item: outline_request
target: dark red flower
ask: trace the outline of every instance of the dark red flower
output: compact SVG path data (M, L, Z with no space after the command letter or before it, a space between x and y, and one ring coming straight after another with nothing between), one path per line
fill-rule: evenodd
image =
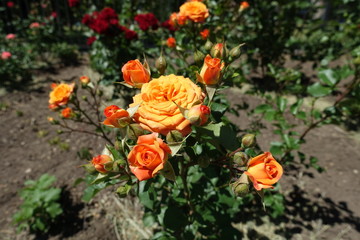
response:
M80 0L68 0L68 3L69 7L75 7L79 6L80 2Z
M51 17L56 18L57 17L57 13L56 12L52 12L51 15Z
M158 28L159 24L158 20L157 19L154 14L150 13L146 13L148 14L140 14L136 15L134 19L138 24L141 30L145 31L149 29L150 27L155 30L156 29Z
M10 1L7 2L7 7L11 8L14 7L15 3L14 5L14 2Z
M138 38L138 36L136 32L132 30L126 28L125 31L125 38L128 40L133 40Z
M92 45L95 40L96 42L96 37L94 36L90 36L92 37L87 38L87 40L86 44L90 46Z
M87 14L83 16L82 23L86 25L94 31L100 34L108 35L109 36L113 36L118 34L123 31L120 26L119 23L118 15L116 13L114 9L108 7L101 10L103 11L97 12L93 12L92 15Z
M161 24L161 27L165 28L172 32L175 32L177 30L170 22L170 20L168 20L164 22Z

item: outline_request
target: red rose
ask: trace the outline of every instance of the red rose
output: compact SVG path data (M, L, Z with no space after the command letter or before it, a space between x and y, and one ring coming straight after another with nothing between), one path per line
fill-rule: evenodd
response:
M94 36L90 36L92 37L87 38L87 40L86 44L90 46L92 45L95 40L96 42L96 37Z
M15 3L14 5L14 2L10 1L8 2L7 3L7 7L11 8L14 7Z
M133 40L138 38L138 36L136 32L132 30L125 28L125 38L128 40Z
M80 0L68 0L68 3L69 7L76 7L80 4Z
M153 30L157 29L159 24L157 19L154 14L150 13L146 13L148 14L139 14L135 16L134 20L138 23L141 30L146 31L151 27Z

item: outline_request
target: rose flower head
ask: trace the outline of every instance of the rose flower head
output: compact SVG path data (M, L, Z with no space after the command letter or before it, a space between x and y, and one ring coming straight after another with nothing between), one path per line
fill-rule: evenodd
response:
M204 40L206 40L208 37L210 33L209 29L204 29L204 30L200 32L201 38Z
M241 12L250 7L249 3L246 1L244 1L240 3L239 12Z
M170 48L175 48L176 46L176 41L174 37L169 37L166 42L167 46Z
M199 75L198 76L198 81L203 84L208 85L216 85L220 80L221 76L221 72L224 67L224 63L218 58L213 58L209 55L207 55L204 60L204 63Z
M110 127L121 128L122 128L128 125L131 121L129 114L127 111L115 105L113 105L106 107L104 110L104 114L107 118L104 120L103 124Z
M180 7L180 11L178 15L187 17L189 19L194 22L204 22L205 20L209 15L208 9L207 8L205 4L201 2L193 1L195 2L186 2L181 6Z
M283 172L283 168L273 157L270 152L266 152L260 155L259 155L254 158L250 159L248 163L248 168L245 174L249 177L252 182L255 189L259 191L263 188L273 188L272 185L279 181L282 176Z
M81 76L79 79L82 84L86 85L90 82L90 78L89 77L84 75L85 76Z
M134 20L138 23L141 30L146 31L150 28L154 30L155 30L158 28L159 24L158 20L153 13L149 13L145 14L139 14L135 16Z
M71 118L73 116L73 112L71 108L70 107L66 107L68 108L63 109L61 113L62 117L65 118Z
M68 84L62 83L58 85L57 84L50 93L50 95L49 104L52 105L53 104L58 106L59 105L63 105L67 104L70 97L74 90L75 84Z
M5 60L10 58L12 55L10 52L6 51L5 51L1 53L1 59Z
M168 159L168 155L171 154L171 150L167 144L163 142L163 140L159 138L157 133L151 133L153 134L139 136L137 141L137 145L131 150L128 156L128 160L132 173L141 181L146 180L155 176L159 171L163 169L165 164Z
M99 155L95 157L94 157L91 162L93 166L94 166L97 171L104 174L108 172L105 168L105 164L112 161L112 158L110 156L106 155Z
M138 59L134 60L131 60L126 63L122 68L123 78L127 84L128 84L137 88L141 88L143 84L149 82L150 80L150 69L147 69L143 64L142 65Z
M201 104L204 97L200 87L195 84L189 79L182 76L176 76L172 74L166 76L162 76L147 83L142 86L141 93L134 96L134 103L130 104L131 107L141 104L134 116L134 120L144 129L153 132L162 133L160 134L165 135L172 130L177 130L183 134L184 136L191 132L190 121L184 117L179 108L189 109L195 104Z

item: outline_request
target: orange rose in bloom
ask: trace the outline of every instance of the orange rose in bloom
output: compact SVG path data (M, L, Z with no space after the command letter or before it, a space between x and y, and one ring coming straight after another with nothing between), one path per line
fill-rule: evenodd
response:
M137 60L131 60L126 63L122 68L123 77L126 83L132 86L139 88L145 83L149 82L150 78L150 72L145 68L143 64L141 64L139 60L135 59Z
M242 11L246 9L250 6L248 2L246 1L244 1L240 3L240 6L239 11Z
M266 152L262 154L251 159L248 163L248 170L245 172L253 183L254 188L259 191L263 188L273 188L272 185L276 183L281 177L283 173L283 169L281 165L274 159L270 152Z
M80 82L83 84L88 84L90 82L90 78L86 76L81 76L80 78Z
M166 143L164 143L162 139L158 138L158 133L151 133L153 134L139 136L137 141L137 145L131 150L128 156L128 160L132 173L141 181L146 180L155 176L164 166L168 158L168 155L171 154L171 150Z
M73 112L71 108L67 107L68 108L63 109L61 113L62 117L66 118L70 118L72 116Z
M107 117L104 121L103 124L110 127L122 128L126 126L130 123L131 120L129 114L126 110L120 108L115 105L111 105L111 106L106 107L104 111L104 115Z
M191 123L191 124L200 126L205 124L207 122L210 115L210 109L208 106L204 105L196 105L189 109L188 114L187 112L187 117Z
M176 47L176 42L175 38L171 37L168 38L166 43L169 48L173 48Z
M200 32L201 38L204 40L206 40L208 37L210 33L209 29L204 29L204 30Z
M213 58L209 55L207 55L204 60L204 63L200 73L200 76L198 76L198 81L204 84L209 85L214 85L218 83L220 79L221 73L221 71L224 67L224 63L221 62L221 59L217 58Z
M187 2L180 6L180 13L179 11L180 16L186 16L186 17L194 22L203 22L209 15L208 10L205 4L201 2L195 1L191 2Z
M191 132L190 122L182 114L178 107L179 106L186 109L191 108L195 103L199 104L203 101L204 95L202 92L200 87L195 84L189 79L182 76L176 76L172 74L167 76L163 76L143 85L140 94L134 96L134 103L130 105L130 107L142 103L134 116L135 121L138 122L143 129L159 133L165 135L172 130L179 130L184 136Z
M67 84L61 83L63 84L56 85L53 90L50 94L49 104L52 105L63 105L67 104L68 100L69 100L70 96L73 92L75 84Z
M95 157L94 157L91 162L97 171L101 173L107 173L107 171L104 166L104 164L105 164L112 161L111 157L107 155L99 155Z

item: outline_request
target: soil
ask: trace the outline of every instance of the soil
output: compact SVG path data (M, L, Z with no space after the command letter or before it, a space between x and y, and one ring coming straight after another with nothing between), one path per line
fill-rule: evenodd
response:
M47 120L47 116L55 116L47 107L50 82L59 80L70 82L87 72L87 65L83 65L61 68L56 71L39 73L26 89L3 92L0 98L1 107L0 116L0 150L2 161L0 174L0 239L116 239L116 232L104 206L103 201L109 201L99 195L91 202L87 204L81 201L83 185L74 186L75 180L84 176L84 171L78 167L85 162L76 155L80 148L91 146L92 154L100 154L106 141L97 137L78 133L62 136L62 141L69 144L69 150L62 149L57 145L52 145L48 142L56 136L55 128ZM278 220L272 220L267 217L260 217L252 224L238 225L246 239L350 239L355 240L360 239L360 209L358 205L360 178L360 142L355 133L348 132L338 126L328 125L311 131L301 149L304 153L315 156L319 159L319 164L327 170L320 174L313 169L286 167L284 177L281 181L281 191L286 195L286 215ZM21 203L18 192L23 186L24 181L37 178L44 173L55 175L58 179L56 185L64 189L62 199L64 213L56 226L52 226L48 235L30 235L26 233L16 234L15 228L12 224L12 217ZM242 95L237 89L228 91L229 101L238 104L246 102L253 108L260 100ZM263 149L269 149L269 144L274 138L271 125L266 126L258 140ZM230 116L233 121L243 129L247 127L251 118L240 111L240 117Z

